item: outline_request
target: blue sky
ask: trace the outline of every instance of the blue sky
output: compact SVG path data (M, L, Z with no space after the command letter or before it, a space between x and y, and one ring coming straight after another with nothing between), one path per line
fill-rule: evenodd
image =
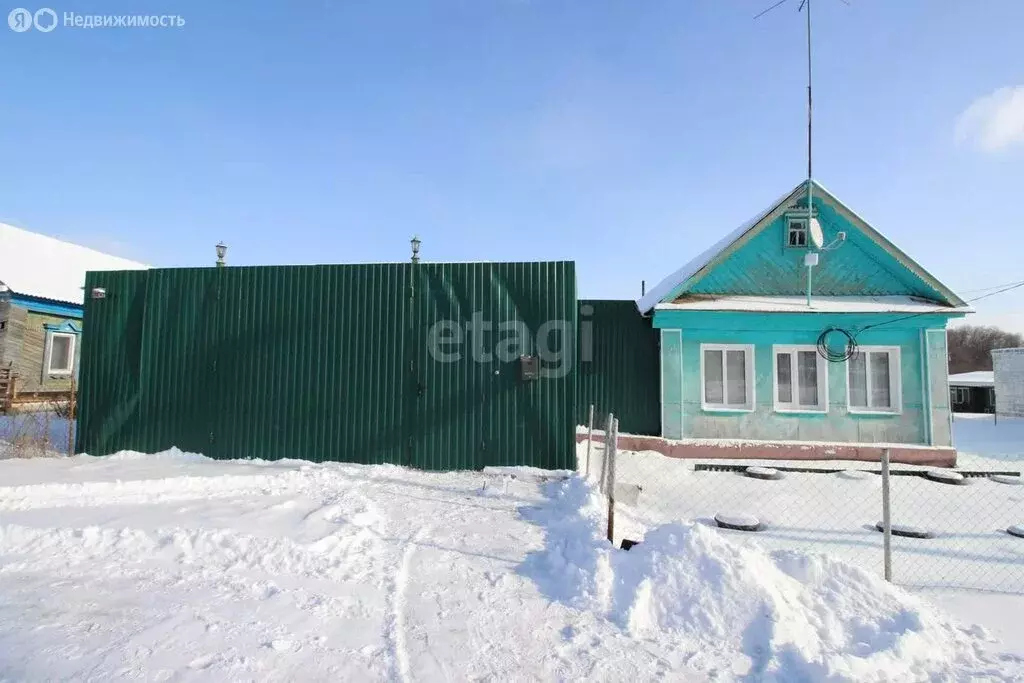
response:
M754 22L766 0L331 0L312 2L95 2L51 4L58 14L180 14L184 28L73 28L0 34L4 86L0 122L0 220L162 266L209 264L217 240L229 242L232 265L405 260L411 234L420 233L427 260L576 259L581 296L613 298L638 297L641 279L656 282L800 180L805 172L804 35L795 0ZM1024 54L1019 47L1024 1L815 0L815 177L942 280L968 297L981 288L1024 279ZM978 323L998 321L1024 332L1023 288L979 303Z

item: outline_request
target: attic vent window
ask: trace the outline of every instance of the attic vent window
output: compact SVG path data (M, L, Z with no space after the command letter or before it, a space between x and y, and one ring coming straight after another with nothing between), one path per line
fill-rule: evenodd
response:
M806 217L801 218L796 216L787 218L787 241L786 243L788 247L807 247L807 222Z

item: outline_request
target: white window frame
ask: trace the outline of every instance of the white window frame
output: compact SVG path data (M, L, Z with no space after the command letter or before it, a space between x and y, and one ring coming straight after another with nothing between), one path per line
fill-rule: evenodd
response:
M773 345L772 350L773 402L775 412L824 414L828 412L828 361L821 356L816 346L812 345ZM811 351L815 353L818 383L818 405L812 407L801 405L799 401L799 390L797 352L806 352ZM787 403L780 402L778 396L779 383L778 372L778 354L787 353L791 355L790 368L791 366L792 401Z
M754 382L755 378L754 367L755 360L754 345L750 344L731 344L701 343L700 348L700 386L701 406L704 411L719 412L754 412L756 403L755 398L756 390ZM728 385L726 351L743 351L745 355L745 381L747 400L745 404L730 404L726 403L718 404L707 403L706 398L705 369L705 351L722 351L723 402L727 400L728 395L727 386Z
M69 332L62 332L54 331L47 334L45 357L46 372L46 376L57 377L71 376L74 372L75 360L76 334ZM52 364L53 355L52 352L54 339L58 337L65 337L69 338L69 366L65 369L53 369Z
M901 362L901 348L897 346L859 346L858 353L873 353L888 352L889 358L890 401L892 405L890 408L878 408L870 406L872 391L870 364L866 362L865 370L868 407L855 407L850 404L850 361L845 362L847 405L849 413L872 415L897 415L902 414L902 385Z
M809 240L808 219L805 211L802 215L790 215L786 217L786 222L785 245L787 248L802 249L808 248ZM802 230L804 237L804 243L801 245L795 245L791 244L790 239L792 232L798 228L794 228L794 223L800 223L804 226L799 230Z

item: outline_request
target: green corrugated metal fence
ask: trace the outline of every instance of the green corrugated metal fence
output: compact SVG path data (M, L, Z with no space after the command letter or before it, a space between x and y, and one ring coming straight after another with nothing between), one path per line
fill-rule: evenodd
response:
M580 300L579 305L578 339L579 343L576 419L581 424L586 424L589 404L595 405L595 427L604 428L603 420L610 411L618 418L621 433L660 435L660 391L658 330L652 328L651 320L640 315L634 302L630 300Z
M89 273L85 289L105 288L106 298L86 300L81 372L79 424L76 450L99 455L126 449L154 452L173 446L219 458L286 458L400 464L436 470L475 469L489 465L529 465L553 469L574 466L576 310L575 274L572 262L540 263L396 264L184 269ZM519 354L540 354L545 377L528 382L520 378Z

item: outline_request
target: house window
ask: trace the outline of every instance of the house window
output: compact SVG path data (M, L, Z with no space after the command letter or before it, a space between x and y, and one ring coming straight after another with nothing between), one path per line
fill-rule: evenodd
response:
M802 217L787 217L787 241L786 243L788 247L807 247L807 221L806 216Z
M732 410L749 411L753 409L754 384L753 379L753 345L735 345L701 344L702 362L701 366L702 386L702 407L706 410Z
M47 374L52 375L71 375L73 370L75 338L74 334L53 332L49 336L49 343L47 351Z
M870 412L899 413L901 409L900 355L898 347L861 347L859 352L854 355L847 361L848 377L848 405L851 412Z
M966 387L951 387L951 402L958 405L969 403L969 389Z
M782 411L826 412L828 403L827 392L827 363L814 346L774 346L775 365L774 373L775 410Z

